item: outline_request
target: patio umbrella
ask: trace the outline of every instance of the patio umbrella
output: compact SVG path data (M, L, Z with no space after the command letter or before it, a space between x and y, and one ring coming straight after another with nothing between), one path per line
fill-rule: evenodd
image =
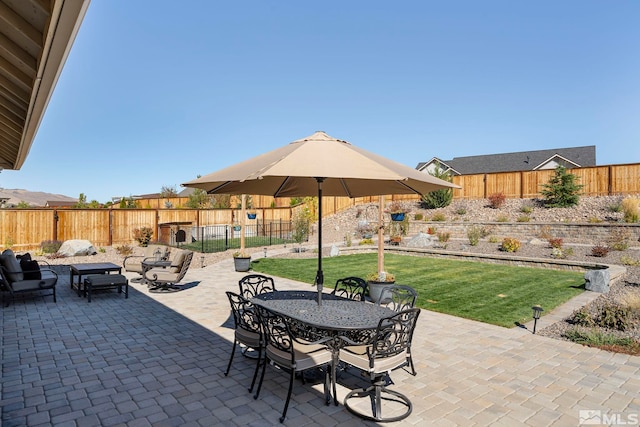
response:
M211 194L251 194L270 195L274 197L287 197L318 196L318 268L315 282L318 289L318 303L321 304L323 282L322 261L322 196L356 197L394 194L423 194L443 188L459 188L458 186L357 147L347 142L330 137L321 130L307 137L294 141L289 144L212 173L182 184L183 186L203 189Z

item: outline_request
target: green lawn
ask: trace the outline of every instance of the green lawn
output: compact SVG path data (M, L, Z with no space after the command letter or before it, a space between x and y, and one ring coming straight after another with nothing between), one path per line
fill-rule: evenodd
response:
M385 254L385 269L395 274L397 283L410 285L418 291L417 305L421 308L507 327L514 327L516 322L525 323L532 319L531 305L540 304L547 312L584 291L584 273L463 261ZM364 277L377 269L377 253L346 255L322 259L326 287L332 287L338 278L349 276ZM264 258L252 262L252 269L256 272L292 279L312 284L317 270L317 259Z

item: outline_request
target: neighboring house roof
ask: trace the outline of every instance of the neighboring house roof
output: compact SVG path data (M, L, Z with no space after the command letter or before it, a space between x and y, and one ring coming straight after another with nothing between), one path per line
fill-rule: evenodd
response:
M41 0L1 0L0 5L0 168L19 170L27 157L50 98L89 4L90 0L45 1Z
M439 165L441 169L450 170L455 175L464 175L486 173L491 173L551 169L560 165L570 168L596 166L595 146L574 147L497 154L461 157L457 157L450 160L442 160L435 157L428 162L420 162L415 169L422 171L428 171Z

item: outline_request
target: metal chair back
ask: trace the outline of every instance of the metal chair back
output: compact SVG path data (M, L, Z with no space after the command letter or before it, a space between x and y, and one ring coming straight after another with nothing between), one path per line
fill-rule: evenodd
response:
M332 294L346 298L359 301L365 301L365 296L367 292L367 283L364 279L357 277L345 277L347 278L338 279L334 288Z
M407 285L393 284L395 285L390 285L383 288L377 303L379 305L384 305L396 312L398 312L409 309L414 307L417 297L417 292L411 287Z
M276 291L276 290L273 278L258 274L253 274L245 276L239 280L239 292L241 296L248 300L259 294Z

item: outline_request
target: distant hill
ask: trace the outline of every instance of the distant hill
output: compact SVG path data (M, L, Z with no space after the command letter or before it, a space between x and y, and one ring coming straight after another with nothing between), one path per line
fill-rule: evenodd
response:
M56 201L77 202L79 199L63 195L43 192L37 192L20 189L0 189L0 198L3 207L10 207L15 206L23 201L34 207L44 207L48 201Z

